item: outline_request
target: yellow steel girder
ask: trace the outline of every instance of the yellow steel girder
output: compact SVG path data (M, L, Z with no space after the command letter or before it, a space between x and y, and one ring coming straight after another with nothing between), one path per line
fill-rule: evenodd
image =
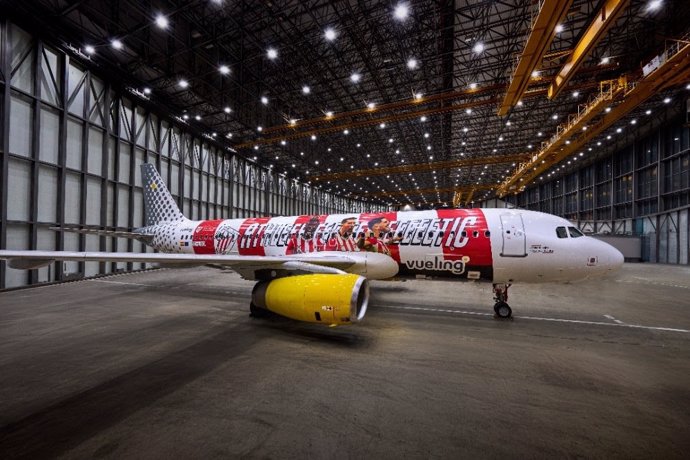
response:
M606 0L603 6L590 25L576 46L566 62L556 75L553 82L548 89L548 95L549 99L554 99L562 90L591 51L605 35L611 25L615 24L617 19L627 5L629 0Z
M437 170L491 164L511 163L524 161L529 158L529 154L524 153L516 154L496 156L464 158L435 162L416 164L405 164L395 166L337 172L314 176L311 179L316 182L335 181L355 178L393 174L414 173L425 171Z
M497 186L488 184L480 185L461 186L442 188L413 189L407 190L399 190L379 192L371 195L376 197L395 196L401 196L415 194L421 195L433 193L433 194L450 192L464 194L468 194L474 191L481 191L494 190Z
M532 73L536 69L553 40L555 27L562 21L573 0L545 0L534 23L530 34L519 60L504 99L498 111L498 116L505 116L517 103L523 96L532 77Z

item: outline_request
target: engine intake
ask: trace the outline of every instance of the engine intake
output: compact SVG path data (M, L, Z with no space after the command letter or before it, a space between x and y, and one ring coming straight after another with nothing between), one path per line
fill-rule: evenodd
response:
M281 278L257 283L252 291L252 303L254 308L264 309L295 320L333 325L351 324L362 320L366 313L369 300L369 290L368 281L362 276L351 274L309 274Z

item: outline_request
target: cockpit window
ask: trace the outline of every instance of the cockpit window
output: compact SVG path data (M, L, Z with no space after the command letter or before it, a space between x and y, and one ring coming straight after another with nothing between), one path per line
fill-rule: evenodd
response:
M558 227L557 226L556 231L558 238L568 238L568 236L567 231L565 227Z
M584 235L580 230L575 227L570 226L568 228L570 235L570 237L575 238L584 236Z

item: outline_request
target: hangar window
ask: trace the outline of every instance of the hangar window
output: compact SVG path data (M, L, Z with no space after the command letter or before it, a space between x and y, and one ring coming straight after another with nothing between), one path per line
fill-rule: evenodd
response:
M584 236L584 235L580 230L575 227L570 226L568 228L570 235L570 237L575 238Z
M558 238L568 238L568 236L567 231L565 227L558 227L557 226L556 231Z

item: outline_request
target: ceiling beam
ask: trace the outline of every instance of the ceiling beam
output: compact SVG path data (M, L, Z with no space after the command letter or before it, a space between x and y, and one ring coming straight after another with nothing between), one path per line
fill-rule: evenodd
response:
M312 177L313 182L339 181L356 178L386 175L391 174L416 173L434 170L447 170L453 168L492 164L512 163L516 163L528 160L531 154L523 153L518 154L482 157L482 156L417 164L406 164L388 167L354 170L324 174Z
M627 5L629 0L606 0L603 6L594 19L576 46L566 62L556 75L547 92L549 99L554 99L564 88L592 50L605 35L608 30L616 21Z
M498 111L498 116L505 116L522 98L530 82L533 72L541 62L544 55L553 41L556 26L561 23L573 0L545 0L533 25L531 32L520 57L504 99Z
M473 193L476 191L488 191L493 190L497 187L494 185L483 185L475 185L463 187L430 188L422 189L399 190L379 192L378 193L370 194L370 196L381 197L403 196L413 194L420 194L420 195L432 193L434 194L439 193L444 193L448 192L468 194Z

